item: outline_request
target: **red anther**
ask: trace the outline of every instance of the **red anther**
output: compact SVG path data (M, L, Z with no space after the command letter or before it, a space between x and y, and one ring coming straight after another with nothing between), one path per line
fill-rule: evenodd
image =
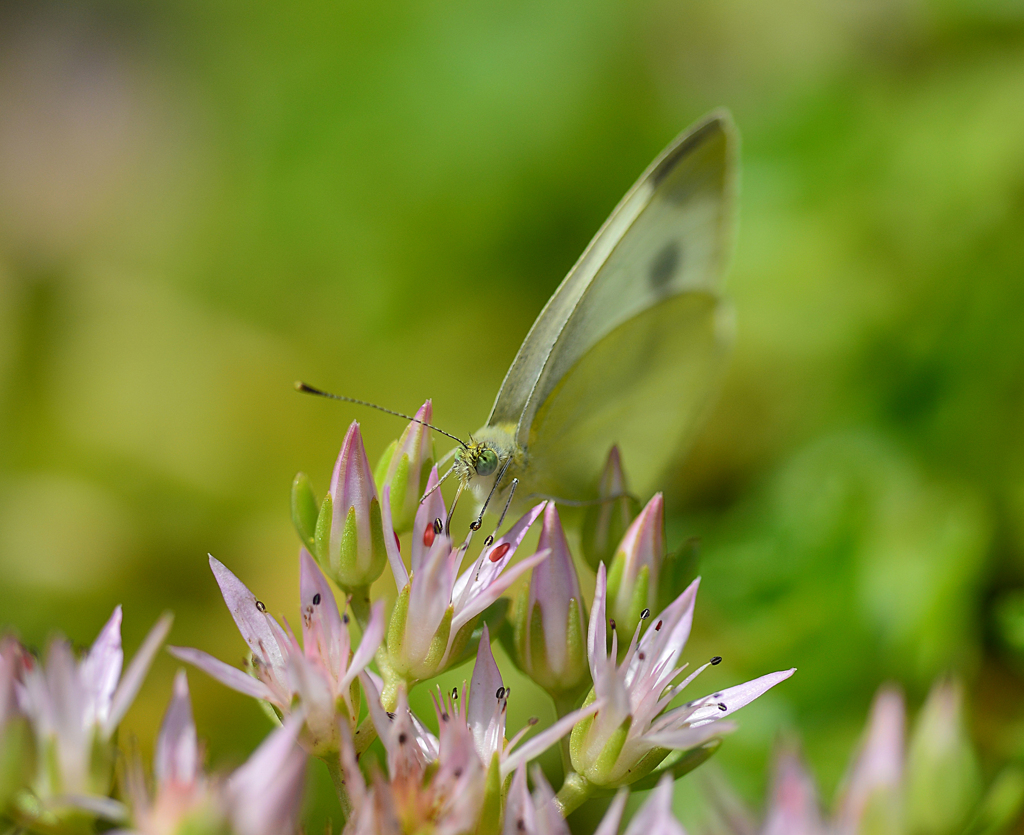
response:
M399 535L395 531L394 536L399 553L401 553L401 545Z
M489 556L489 560L492 562L496 562L503 558L507 554L510 549L510 543L502 543L502 544L493 549Z
M435 538L433 523L429 523L424 530L423 541L424 546L428 548L432 546Z

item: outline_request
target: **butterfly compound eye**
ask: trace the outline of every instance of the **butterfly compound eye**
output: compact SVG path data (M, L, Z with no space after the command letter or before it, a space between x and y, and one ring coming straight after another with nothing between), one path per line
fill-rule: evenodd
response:
M484 449L478 456L475 467L476 473L480 476L488 476L496 471L498 464L498 458L496 453L490 449Z

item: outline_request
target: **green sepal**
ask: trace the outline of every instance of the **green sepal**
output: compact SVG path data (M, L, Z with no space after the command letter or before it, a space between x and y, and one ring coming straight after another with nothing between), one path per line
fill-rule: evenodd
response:
M543 612L539 602L535 602L529 615L528 634L528 655L526 660L530 666L529 674L544 690L558 689L555 672L550 669L548 662L546 642L544 633Z
M333 514L333 500L329 493L324 499L320 507L314 530L314 543L313 555L317 562L328 576L334 577L336 573L332 564L330 552L330 536Z
M579 602L574 598L570 598L567 614L566 637L567 641L566 656L567 669L575 675L567 675L562 687L563 691L578 691L584 683L590 680L590 670L588 660L586 644L586 630L583 626L583 620Z
M351 575L357 574L359 538L355 511L355 507L349 507L340 536L340 546L335 554L331 555L335 570L334 578L342 587L347 588L358 584L351 581Z
M698 747L684 751L669 751L665 749L655 749L642 758L638 767L643 769L648 758L657 755L659 760L647 768L646 773L628 785L634 792L654 788L665 773L670 773L677 779L692 771L705 762L721 747L722 739L716 738Z
M414 671L418 680L424 680L440 672L439 666L443 659L448 647L448 640L451 630L451 625L454 612L454 606L449 604L431 641L425 657L417 663Z
M509 599L501 597L485 610L482 615L463 626L456 635L452 642L446 669L454 667L475 656L485 623L493 640L498 640L505 649L510 658L515 658L514 649L509 642L510 629L508 619Z
M613 772L619 756L626 740L634 718L629 714L623 721L610 735L593 765L585 774L590 781L599 785L612 783L607 777Z
M384 540L384 534L382 516L378 499L375 497L370 500L371 558L368 573L355 585L362 585L369 586L381 576L387 561L387 553Z
M641 619L641 614L648 605L648 595L650 584L650 566L642 565L638 571L636 581L632 590L626 612L623 617L628 630L619 634L624 637L619 641L623 649L628 649L628 643Z
M386 642L388 657L392 666L397 673L404 674L408 672L408 664L404 654L404 641L406 624L408 613L411 584L411 580L400 590L391 614L387 631Z
M499 754L495 752L488 767L486 776L484 796L476 830L477 835L498 835L502 829L503 788L500 773L500 763Z
M291 513L293 524L303 544L312 554L315 550L315 536L318 517L318 504L310 480L306 474L300 472L294 478L291 490Z
M382 491L389 467L398 443L397 439L391 442L381 456L374 470L374 479L378 492Z
M339 585L347 590L370 585L382 574L387 559L383 536L383 526L379 500L375 497L369 501L370 531L370 543L360 543L355 507L349 508L340 537L340 547L337 553L332 576ZM361 544L362 555L366 561L365 565L361 564Z
M415 517L415 502L410 503L407 496L411 463L408 453L403 453L398 459L392 471L390 495L392 522L396 533L402 534L412 529ZM413 508L412 513L408 513L407 507L411 504Z
M619 551L614 556L608 569L606 586L607 590L607 599L611 608L618 596L620 586L623 578L626 558L624 552Z
M595 715L591 714L578 721L571 730L569 746L570 752L570 760L575 771L583 774L584 766L582 759L582 748L592 725L595 720ZM580 707L586 708L596 700L596 692L592 687Z

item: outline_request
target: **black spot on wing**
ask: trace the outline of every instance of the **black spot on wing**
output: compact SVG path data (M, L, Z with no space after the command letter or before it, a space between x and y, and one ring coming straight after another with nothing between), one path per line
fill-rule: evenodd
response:
M648 270L648 279L650 287L656 292L664 291L671 284L672 280L678 273L682 260L682 246L676 241L669 241L657 254L650 263Z

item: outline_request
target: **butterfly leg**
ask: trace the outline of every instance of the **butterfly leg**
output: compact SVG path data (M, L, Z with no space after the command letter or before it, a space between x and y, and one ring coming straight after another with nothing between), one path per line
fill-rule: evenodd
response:
M493 534L487 536L484 542L485 547L489 547L493 543L495 536L500 528L511 504L514 495L519 482L518 478L513 478L510 485L509 494Z
M464 484L460 482L451 506L449 509L444 526L445 535L450 538L450 524L458 501L464 488Z
M498 473L484 503L481 508L478 516L470 526L472 531L477 531L481 528L483 516L489 503L509 466L512 462L511 455L504 463Z

